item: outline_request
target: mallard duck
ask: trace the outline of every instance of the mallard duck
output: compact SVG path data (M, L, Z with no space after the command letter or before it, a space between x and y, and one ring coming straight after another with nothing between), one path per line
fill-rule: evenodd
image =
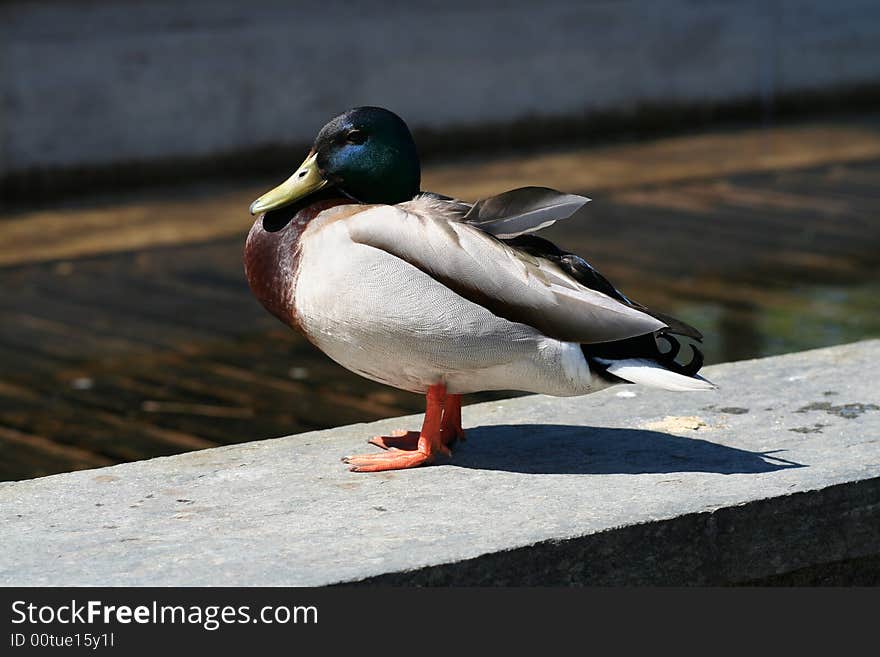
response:
M421 430L374 437L369 442L386 451L343 458L353 471L366 472L408 468L432 463L465 436L461 421L461 394L490 390L514 390L558 396L582 395L628 381L677 391L708 390L715 386L697 374L704 358L692 343L693 357L684 365L675 360L681 344L675 335L702 340L697 329L629 300L584 259L532 234L579 211L590 199L541 187L520 188L472 203L420 190L420 161L410 131L402 119L387 109L360 106L334 118L321 129L309 154L291 177L253 202L249 210L256 218L247 239L244 258L247 281L258 300L280 320L303 333L307 339L340 365L371 380L426 395L426 412Z

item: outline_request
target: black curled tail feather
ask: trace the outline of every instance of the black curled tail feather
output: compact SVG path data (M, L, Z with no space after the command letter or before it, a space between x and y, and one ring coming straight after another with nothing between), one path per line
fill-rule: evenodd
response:
M681 348L681 344L679 340L671 334L666 332L661 332L657 337L663 339L669 343L671 347L670 352L663 352L657 361L665 367L680 374L691 377L695 376L703 366L704 358L702 351L693 343L689 343L692 354L690 360L685 364L681 364L675 359Z
M632 359L644 359L656 362L664 368L687 377L694 377L703 366L704 356L700 349L692 343L688 343L692 353L689 362L681 363L676 360L681 350L681 341L665 329L656 332L622 340L604 343L585 344L581 345L582 351L593 369L610 377L607 373L607 365L595 360L610 361ZM667 352L661 349L659 340L665 341L669 346Z

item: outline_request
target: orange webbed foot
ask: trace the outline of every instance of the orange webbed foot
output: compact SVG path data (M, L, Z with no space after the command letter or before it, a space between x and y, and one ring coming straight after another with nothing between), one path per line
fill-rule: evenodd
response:
M383 449L395 449L411 451L417 449L420 435L418 431L397 430L388 435L383 435L375 436L367 442Z
M362 455L354 455L343 458L343 462L351 466L350 471L355 472L376 472L412 468L433 463L438 453L448 456L452 453L444 446L435 452L423 451L422 449L406 450L392 448L383 453Z
M446 397L445 385L437 384L429 387L426 396L427 400L425 418L420 432L395 432L390 436L375 436L370 443L386 449L385 453L347 456L341 460L351 466L351 470L357 472L373 472L411 468L432 463L440 455L451 456L450 448L444 442L444 404ZM446 430L447 437L454 435L455 431Z

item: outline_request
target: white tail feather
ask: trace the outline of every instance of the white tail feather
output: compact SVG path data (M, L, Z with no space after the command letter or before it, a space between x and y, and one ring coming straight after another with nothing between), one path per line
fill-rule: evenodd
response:
M672 391L685 391L710 390L718 388L712 383L697 375L690 377L668 370L658 363L645 359L635 359L613 360L595 358L597 362L607 366L607 372L617 377L631 382Z

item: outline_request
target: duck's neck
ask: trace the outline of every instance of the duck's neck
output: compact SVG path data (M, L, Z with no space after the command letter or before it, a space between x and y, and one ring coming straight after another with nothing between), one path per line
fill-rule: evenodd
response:
M299 240L307 226L321 211L339 204L352 203L349 199L332 198L318 200L308 205L266 213L256 219L247 238L244 254L244 264L247 281L253 293L266 309L286 324L299 329L293 298L295 279L298 271L300 254Z

